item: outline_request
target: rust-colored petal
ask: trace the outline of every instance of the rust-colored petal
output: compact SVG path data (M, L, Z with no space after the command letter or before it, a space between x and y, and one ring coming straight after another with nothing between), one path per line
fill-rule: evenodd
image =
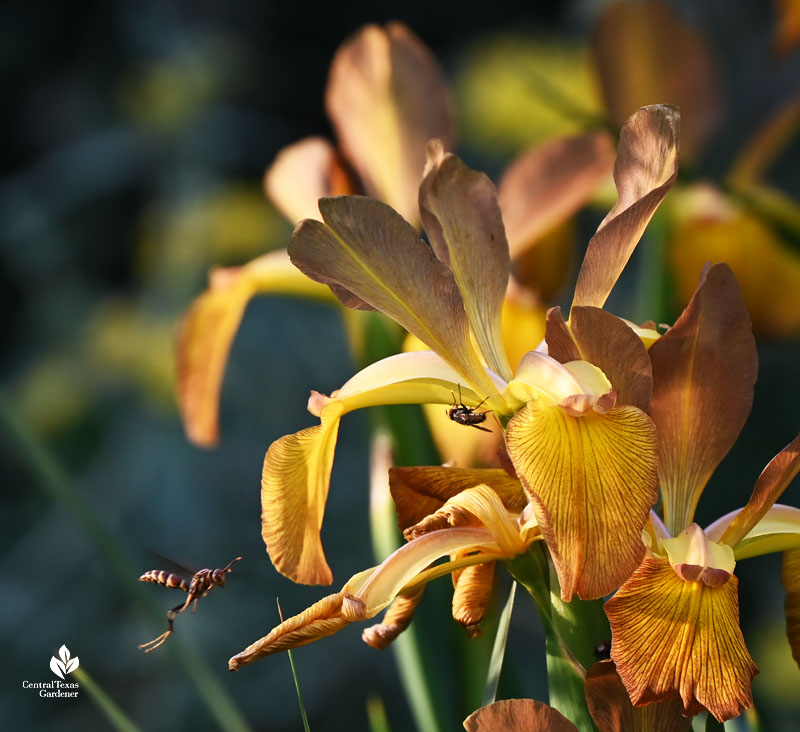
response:
M688 732L691 728L691 719L682 715L683 706L679 701L673 700L652 704L642 707L634 707L612 661L608 660L597 663L588 670L586 677L586 697L589 710L600 732Z
M298 583L311 584L331 584L332 573L325 559L320 537L320 531L327 497L339 422L338 415L323 414L321 424L281 438L268 447L263 466L261 495L262 509L262 536L271 560L278 571Z
M565 324L559 308L553 308L548 312L547 329L548 353L563 363L574 360L584 360L600 368L607 377L617 394L617 403L633 405L647 412L652 395L652 368L647 351L640 337L621 319L602 309L593 307L574 307L571 312L570 325Z
M528 501L518 479L511 477L502 469L473 469L430 466L428 467L397 467L389 470L390 487L398 515L398 526L402 530L416 524L443 506L446 501L462 491L480 484L487 485L494 490L509 511L520 512Z
M377 649L384 649L392 642L410 625L416 609L423 595L426 585L423 584L406 593L398 595L387 611L381 623L370 626L362 631L362 640L368 645Z
M668 3L661 0L646 0L634 3L618 1L607 6L596 24L593 50L607 107L614 121L620 125L636 108L649 104L668 102L680 108L683 119L682 144L688 154L694 156L716 127L720 115L721 99L718 80L713 58L702 36L679 16Z
M368 193L388 203L409 221L418 224L417 191L424 170L426 142L433 138L441 139L448 150L454 144L454 126L450 102L444 78L432 54L404 24L393 22L382 28L375 25L367 25L340 47L332 62L326 95L326 106L342 150L363 181Z
M759 476L750 499L723 534L720 541L735 547L766 514L800 471L800 433L796 438L771 460Z
M800 41L800 5L794 0L776 0L775 4L777 7L778 25L775 38L775 50L780 55L784 55L792 51L797 46Z
M599 186L612 172L614 160L614 144L607 132L594 132L581 135L556 138L534 146L514 161L502 176L498 188L498 196L510 248L511 260L516 259L530 247L535 245L548 233L589 201Z
M786 613L787 633L794 660L800 667L800 549L794 549L783 553L781 577L786 593L785 607Z
M294 223L306 218L320 218L317 202L322 197L355 193L354 186L331 144L322 137L308 137L280 150L265 174L264 187L267 196L288 220Z
M733 445L751 409L757 366L757 354L748 314L735 278L725 264L712 267L675 325L652 346L649 352L653 367L654 390L651 413L659 434L659 466L665 523L674 536L691 523L700 494L714 470Z
M510 263L508 246L494 184L485 174L472 170L453 154L444 154L440 141L433 141L429 146L427 170L419 191L419 205L424 227L436 256L451 270L458 286L475 340L489 367L506 380L512 376L506 357L502 339L501 318L503 301L508 281Z
M232 343L248 303L258 293L271 293L290 294L333 301L326 288L310 280L292 266L284 249L261 256L241 267L219 268L212 271L208 290L196 298L182 319L177 346L177 370L179 403L187 435L193 443L204 446L213 446L219 439L218 421L219 397L226 365Z
M688 582L678 577L666 559L646 559L635 573L605 605L612 631L612 656L620 676L634 704L644 704L671 699L681 699L686 714L694 715L706 708L720 721L730 720L752 705L751 683L757 669L748 652L739 626L737 580L734 575L721 587L711 587L701 582Z
M463 376L468 384L487 396L496 394L497 390L479 360L469 339L469 329L463 301L451 272L418 236L413 228L388 206L376 200L358 195L320 199L319 206L325 222L305 220L296 228L289 246L291 261L313 280L327 284L345 305L362 309L376 309L382 311L424 342Z
M617 588L636 569L644 554L642 532L657 496L655 428L648 416L633 406L616 407L604 415L592 411L581 417L572 417L559 407L541 407L531 402L509 421L507 432L508 452L534 506L537 519L551 552L561 586L562 599L569 602L576 592L583 599L599 598Z
M474 565L453 573L454 590L452 602L452 618L462 625L470 638L478 636L481 632L480 625L486 615L492 592L495 566L495 562L487 562L482 564Z
M495 702L474 712L464 720L463 726L469 732L544 732L577 732L577 727L559 712L544 703L530 699L511 699Z
M678 138L681 116L675 106L655 105L641 108L629 118L622 129L614 171L614 178L619 194L618 201L602 222L590 242L578 277L573 305L588 305L602 307L656 210L676 179L678 168Z

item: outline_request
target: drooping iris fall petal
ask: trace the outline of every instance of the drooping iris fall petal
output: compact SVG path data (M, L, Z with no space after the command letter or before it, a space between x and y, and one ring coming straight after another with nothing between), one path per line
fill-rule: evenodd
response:
M787 629L787 633L794 660L800 667L800 549L794 549L785 552L783 556L781 576L782 582L787 594L785 602Z
M739 625L737 579L733 575L723 586L711 587L702 582L689 582L680 578L666 559L648 558L605 605L612 631L612 656L620 676L635 705L680 698L687 714L694 715L706 708L721 722L735 717L752 704L751 682L757 671L745 645Z
M574 306L588 305L602 307L656 210L677 177L678 163L678 136L680 116L676 108L664 105L655 105L641 108L632 115L622 128L614 171L614 178L619 194L618 201L602 222L589 244L578 278L573 302Z
M534 730L544 732L577 732L577 727L559 712L544 703L530 699L512 699L498 701L477 710L464 720L463 726L467 732L497 732L501 730L509 732L528 732Z
M432 138L442 139L447 149L452 148L454 139L452 110L444 78L433 55L405 25L393 21L384 28L368 25L340 47L332 61L326 95L326 107L343 152L363 181L368 193L388 203L410 222L418 223L417 192L425 162L425 144Z
M534 506L537 519L551 552L561 586L562 599L569 602L576 592L583 599L599 598L617 588L637 567L644 553L641 534L657 495L655 429L649 417L633 406L616 407L604 415L592 411L580 417L571 416L558 406L540 407L534 400L517 413L508 424L507 435L508 452Z
M258 293L290 294L334 302L327 288L308 279L292 265L285 250L279 250L262 256L241 267L218 269L212 271L208 290L198 297L183 317L177 347L178 392L181 411L187 435L197 445L212 446L218 441L218 416L220 391L231 345L249 301Z
M757 354L749 318L737 282L726 265L716 265L710 269L690 302L674 326L651 347L649 352L653 367L654 392L650 412L659 434L659 467L665 523L674 536L691 523L699 497L714 470L733 445L751 409L757 366Z
M358 196L321 199L318 206L326 223L310 220L303 221L294 232L289 248L290 257L298 268L313 279L328 285L344 304L361 309L377 309L388 315L438 353L460 373L469 385L489 396L496 394L496 389L486 373L469 339L469 328L462 298L452 274L417 235L415 230L392 209L379 201Z
M420 211L425 229L435 254L452 272L461 294L473 335L490 368L507 380L511 375L502 340L501 318L503 301L508 281L510 263L508 245L494 185L485 174L471 170L452 154L445 155L440 142L436 141L429 145L427 169L419 192Z

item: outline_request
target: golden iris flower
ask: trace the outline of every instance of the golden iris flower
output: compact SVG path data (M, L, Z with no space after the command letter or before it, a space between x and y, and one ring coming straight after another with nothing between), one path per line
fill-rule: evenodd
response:
M751 409L758 360L750 321L737 281L725 264L710 268L681 317L650 349L654 387L651 414L659 434L659 476L665 522L653 514L647 536L650 546L642 564L604 606L612 627L612 657L634 704L679 698L688 716L707 708L720 722L735 717L752 704L751 681L757 671L739 629L737 580L733 573L736 559L800 547L800 509L773 505L800 469L800 436L775 457L760 476L749 503L703 530L693 522L696 506L707 481L735 441ZM785 583L796 592L787 607L796 658L798 654L798 568L790 551L785 567Z
M318 203L324 221L306 220L297 227L288 250L293 263L311 278L327 284L344 305L382 311L433 350L391 356L364 369L329 397L313 393L308 405L321 424L275 441L266 454L262 479L262 534L275 567L293 580L306 583L332 582L319 537L340 417L348 411L377 404L408 403L449 404L458 387L467 406L485 402L500 420L508 418L507 451L530 497L559 574L564 599L600 597L617 587L640 562L643 551L640 536L656 494L654 427L643 410L649 400L647 356L642 340L623 322L600 309L653 214L675 178L677 167L677 113L670 107L645 108L631 118L622 133L615 171L620 198L590 243L578 280L570 326L553 316L551 356L533 351L523 358L513 378L502 340L501 315L508 277L509 253L494 187L486 176L471 170L439 144L430 145L427 171L420 188L420 211L430 242L430 247L400 215L378 200L355 196L324 198ZM553 358L552 351L571 356Z

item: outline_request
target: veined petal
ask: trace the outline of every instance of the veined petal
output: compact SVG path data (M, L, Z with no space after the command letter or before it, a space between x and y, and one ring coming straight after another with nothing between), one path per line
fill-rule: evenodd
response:
M735 559L739 560L769 553L786 551L800 546L800 509L790 506L774 504L744 538L737 542L733 548ZM742 509L738 509L722 517L706 528L705 532L709 539L718 541Z
M782 582L787 594L785 604L787 624L787 633L792 651L792 656L800 667L800 549L794 549L784 553L781 574Z
M262 509L262 535L271 560L278 571L298 583L311 584L331 584L332 575L324 556L320 538L320 532L328 490L342 406L334 403L323 410L320 424L281 438L272 444L266 454L263 467L261 495Z
M418 523L441 508L449 499L467 489L482 484L489 486L499 498L507 510L514 513L521 512L528 500L519 480L500 469L472 469L432 466L428 467L409 467L391 468L389 472L390 488L398 515L398 526L402 530Z
M786 488L800 471L800 433L793 441L771 460L757 480L753 493L744 508L739 512L725 531L720 541L735 547L767 513Z
M508 282L510 263L508 245L494 185L486 175L470 169L453 154L445 155L440 140L429 144L426 172L419 191L420 212L424 227L436 255L452 272L462 297L471 329L479 349L489 367L504 378L509 379L512 373L504 351L501 323L502 307Z
M642 532L657 496L655 428L649 417L633 406L617 407L605 414L590 412L581 417L572 417L559 407L541 407L535 402L531 402L508 423L507 435L508 452L533 504L541 530L549 546L561 585L562 599L569 602L576 592L583 599L598 598L615 589L635 570L644 555Z
M757 353L748 315L736 280L726 265L716 265L710 269L689 304L673 327L652 346L649 352L653 367L654 391L650 413L659 431L659 467L665 522L673 536L691 523L698 500L709 478L735 441L750 411L757 368Z
M488 562L474 565L453 573L454 592L452 602L452 615L454 620L462 625L470 638L476 637L481 634L480 625L486 614L492 591L495 566L495 562Z
M516 259L589 201L601 183L611 175L614 161L614 145L607 132L595 132L553 139L532 147L513 162L503 175L498 187L498 197L509 242L511 259Z
M737 580L734 575L721 587L710 587L702 582L686 582L677 575L667 559L646 559L620 590L605 605L613 634L611 654L621 678L634 704L639 705L680 697L686 714L694 715L706 708L721 722L735 717L752 704L751 682L757 671L745 645L739 625Z
M425 162L425 144L432 138L442 139L446 148L452 148L454 140L454 126L450 101L445 81L434 57L421 41L403 24L394 22L383 28L373 25L367 25L339 48L332 62L326 95L326 106L342 149L363 181L370 194L388 203L410 221L418 223L417 194Z
M538 732L578 732L577 727L559 712L546 704L532 699L512 699L498 701L477 710L464 720L463 725L467 732L497 732L501 730L508 732L528 732L534 730Z
M639 3L613 2L606 6L595 27L593 51L607 108L613 120L620 125L636 107L667 99L681 110L685 125L682 135L682 145L689 154L695 155L718 123L722 104L718 78L713 57L702 36L682 19L669 3L659 0L648 0ZM620 44L620 38L628 39Z
M361 196L345 196L320 200L319 205L325 224L310 219L302 222L294 233L288 249L293 263L311 278L328 285L344 304L361 309L376 309L382 311L424 342L450 364L470 386L496 399L496 390L470 341L468 323L462 299L452 273L417 235L414 229L393 210L381 202Z
M640 707L634 707L612 661L608 660L597 663L588 670L586 677L586 699L591 715L601 732L690 732L692 721L682 715L682 704L676 700L672 700Z
M265 174L264 186L267 196L289 221L295 223L306 218L320 218L317 201L322 197L354 193L355 189L331 144L322 137L308 137L280 150Z
M208 290L196 299L183 317L178 340L177 355L178 389L181 412L188 438L197 445L213 446L219 438L218 421L219 397L224 373L232 342L246 307L252 297L260 293L289 294L335 302L327 288L309 279L292 266L285 250L278 250L257 258L241 267L212 270Z
M590 241L578 278L573 302L574 306L588 305L602 307L655 211L675 181L678 168L678 136L680 117L677 108L665 105L655 105L641 108L629 118L622 129L614 172L619 198Z

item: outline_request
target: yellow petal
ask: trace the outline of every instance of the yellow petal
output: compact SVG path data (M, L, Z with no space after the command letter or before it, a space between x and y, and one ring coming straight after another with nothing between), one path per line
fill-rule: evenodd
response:
M787 594L785 603L787 624L787 633L792 651L792 656L800 667L800 549L795 549L784 553L781 574L782 582Z
M508 245L494 185L485 174L471 170L452 154L445 155L437 140L430 145L425 176L419 191L420 211L425 229L436 256L449 267L459 288L473 336L488 367L507 380L511 375L502 341L501 318L503 301L508 281L510 263Z
M597 21L594 37L594 54L607 107L614 121L619 125L640 106L667 101L680 109L684 120L681 145L691 156L698 152L709 135L716 128L721 106L718 80L713 58L701 35L689 25L664 0L646 0L638 3L611 2Z
M659 432L659 466L665 523L674 536L691 522L698 500L709 478L735 441L750 411L757 368L757 353L748 315L737 282L726 265L716 265L710 269L689 304L673 327L652 346L649 352L653 368L654 390L650 412Z
M467 732L527 732L531 731L544 732L577 732L577 727L559 712L544 703L530 699L511 699L498 701L478 710L465 719L463 725Z
M481 634L480 625L486 615L492 592L495 565L494 561L468 567L453 574L454 588L452 604L452 611L453 619L463 626L470 638Z
M332 62L326 94L326 106L343 151L363 181L368 193L388 203L410 222L418 223L417 193L425 162L425 145L432 137L443 140L446 148L452 148L454 135L452 113L445 81L435 59L421 41L404 24L393 22L382 28L375 25L367 25L339 48Z
M177 347L179 402L188 438L197 445L210 446L218 441L218 415L220 390L231 345L246 307L251 298L258 293L269 293L289 294L334 301L325 287L309 279L292 266L285 250L280 250L262 256L241 267L214 270L211 275L209 289L197 298L183 317Z
M393 210L380 202L360 195L321 199L319 204L325 223L307 219L295 229L289 248L292 261L311 278L328 285L344 304L360 309L376 309L382 311L429 346L461 374L463 381L491 398L496 396L496 390L469 339L469 327L462 299L451 271L434 256L429 246L418 237L414 229Z
M282 149L265 174L264 185L265 191L272 202L292 223L308 218L320 218L317 200L326 196L347 194L355 191L333 147L327 140L317 137L309 137Z
M511 280L503 305L502 322L503 340L505 344L507 357L510 365L516 371L524 355L528 352L536 349L543 339L545 334L545 321L546 309L530 291L516 284Z
M675 700L652 704L642 707L634 707L612 661L608 660L597 663L586 674L586 699L591 714L600 732L689 732L692 720L682 715L682 705Z
M590 412L581 417L571 417L559 407L540 407L532 401L510 421L507 430L508 452L534 506L539 525L551 551L561 586L562 598L568 602L576 592L583 599L599 598L618 587L638 565L644 553L642 532L657 496L655 428L648 416L632 406L617 407L605 414Z
M800 546L800 509L775 503L752 529L733 548L735 559L739 560L769 553L786 551ZM718 541L743 509L738 509L722 517L706 528L705 532L709 539Z
M676 108L664 105L654 105L640 109L630 117L622 129L614 172L619 198L590 241L577 281L573 305L589 305L602 307L656 210L676 179L678 167L678 131L681 118Z
M281 438L272 444L266 454L263 467L261 496L262 508L262 536L272 561L277 570L295 582L307 584L331 584L332 575L324 556L320 538L320 532L328 490L341 410L340 405L334 404L323 411L321 424Z
M666 551L671 565L677 574L684 580L696 582L701 581L711 587L718 587L728 581L735 568L734 553L730 546L709 540L701 528L693 523L676 537L663 540L661 544Z
M666 559L645 559L640 568L605 605L612 629L612 658L634 705L677 698L682 700L686 714L695 715L705 706L719 721L730 720L752 705L751 681L758 671L746 648L739 626L737 580L734 575L721 587L710 587L702 582L686 582L676 574Z
M800 433L793 441L771 460L757 480L753 493L745 507L739 512L719 540L735 547L765 515L800 471Z

